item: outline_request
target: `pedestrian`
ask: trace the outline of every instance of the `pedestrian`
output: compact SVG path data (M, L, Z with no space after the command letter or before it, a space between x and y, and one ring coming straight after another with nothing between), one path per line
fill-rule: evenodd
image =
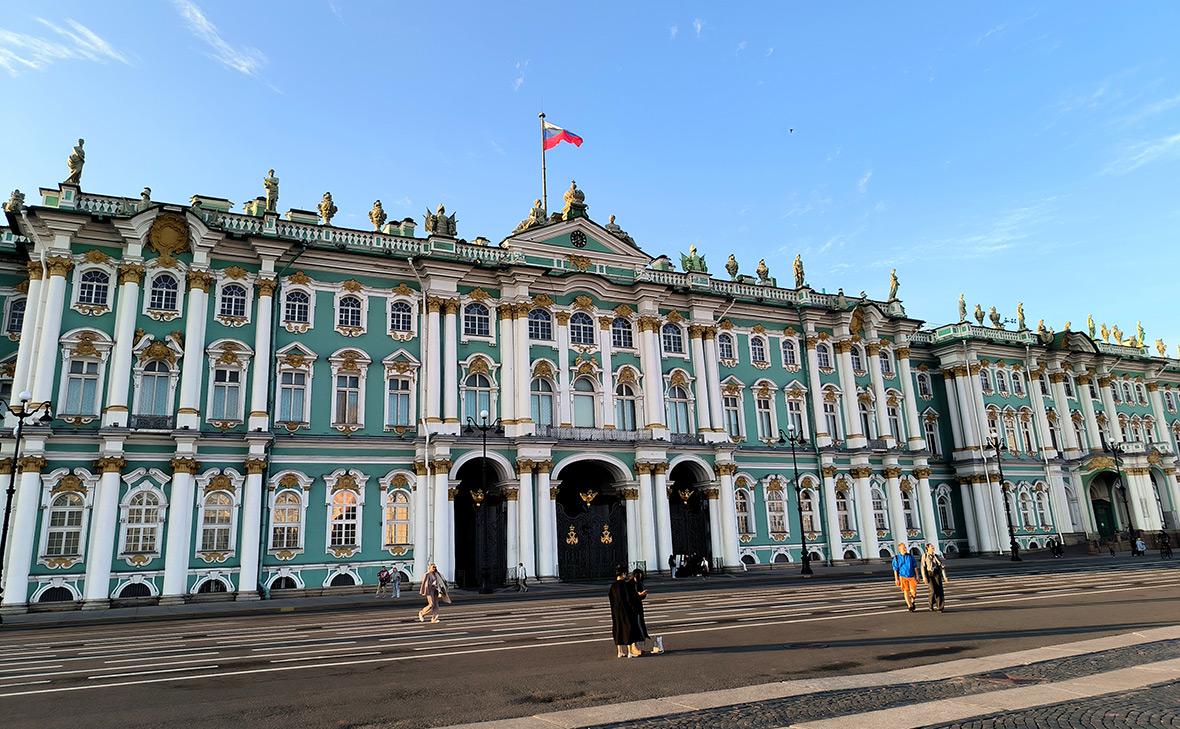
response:
M929 605L931 612L936 609L940 612L944 612L945 594L944 587L947 580L945 563L942 557L935 552L934 544L927 544L921 563L923 582L930 585L930 600Z
M892 568L895 580L895 585L901 589L907 606L910 612L915 611L915 606L917 586L917 562L907 550L905 543L898 543L898 554L892 559Z
M449 604L451 600L448 593L445 579L442 574L438 571L435 563L430 563L421 583L420 594L426 598L426 606L418 612L419 622L424 622L427 616L431 617L431 623L438 623L440 618L439 609L439 603L444 602Z
M644 583L645 578L645 574L643 570L639 568L635 568L630 575L630 580L639 599L638 606L638 625L641 638L639 642L642 643L650 639L646 624L643 604L648 594L647 590Z
M703 579L708 579L710 571L710 567L709 562L707 556L702 555L700 559L700 565L701 575Z
M670 555L668 559L669 570L672 579L676 579L676 573L677 561L675 555Z
M1139 556L1145 556L1147 548L1146 544L1141 536L1137 536L1134 543L1135 549Z
M519 592L528 592L527 579L527 572L523 563L519 563L516 572L516 590Z
M642 652L638 645L643 638L640 622L640 599L633 582L628 579L627 568L619 564L616 568L616 577L608 592L612 623L612 636L617 649L617 658L641 656Z
M386 567L382 567L377 574L378 582L375 597L379 598L386 594L392 594L392 580L390 570Z

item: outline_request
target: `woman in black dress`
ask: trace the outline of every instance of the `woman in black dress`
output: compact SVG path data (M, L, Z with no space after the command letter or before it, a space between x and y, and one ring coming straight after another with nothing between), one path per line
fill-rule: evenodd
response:
M644 585L645 574L642 569L636 568L631 572L631 580L638 598L638 624L640 632L640 638L639 642L644 642L650 639L645 620L643 602L649 594Z
M644 638L641 620L641 601L634 583L630 581L625 567L619 565L616 569L616 578L610 588L608 595L610 604L612 621L612 636L617 649L617 657L635 657L642 654L637 644Z

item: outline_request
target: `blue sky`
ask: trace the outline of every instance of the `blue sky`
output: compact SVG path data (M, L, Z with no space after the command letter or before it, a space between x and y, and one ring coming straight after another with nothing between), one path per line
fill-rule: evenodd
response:
M391 218L414 216L441 201L458 214L460 236L500 239L526 214L539 188L538 110L586 139L581 149L563 145L549 155L551 209L572 177L586 192L591 216L603 223L611 213L648 253L676 255L695 243L718 274L731 251L750 273L762 255L780 280L790 281L790 260L801 251L814 288L885 296L890 268L896 266L909 313L936 325L955 319L958 294L1012 316L1017 301L1024 301L1028 324L1083 329L1087 313L1130 332L1141 318L1150 342L1162 336L1175 356L1180 326L1171 306L1178 269L1180 145L1180 4L1160 2L1128 4L1008 3L853 4L571 3L566 4L294 2L244 3L209 0L103 4L67 1L45 6L14 2L0 18L0 138L6 140L0 184L29 191L65 178L64 160L75 137L88 139L83 189L133 196L149 184L158 200L185 201L194 193L227 197L239 204L261 193L261 179L272 166L282 181L280 207L312 208L325 190L333 191L342 224L365 228L372 200L380 198Z

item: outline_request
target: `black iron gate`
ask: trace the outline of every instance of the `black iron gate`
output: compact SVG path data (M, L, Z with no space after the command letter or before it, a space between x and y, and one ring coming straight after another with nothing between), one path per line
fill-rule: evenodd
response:
M501 586L507 578L507 503L498 489L486 492L484 502L478 507L472 502L470 489L459 489L454 502L455 510L455 581L461 588L472 589L480 586L480 567L487 576L487 584L494 588Z
M581 504L576 506L557 503L557 524L559 576L563 581L614 578L616 565L627 566L626 513L623 501L599 499L589 505Z
M703 556L712 559L708 500L700 489L673 486L669 495L670 516L673 550L676 555Z

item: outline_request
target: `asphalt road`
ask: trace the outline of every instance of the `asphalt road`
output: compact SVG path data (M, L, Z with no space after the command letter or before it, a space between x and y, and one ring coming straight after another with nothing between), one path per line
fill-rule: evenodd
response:
M419 624L413 616L420 603L408 594L387 609L0 632L0 725L15 729L65 727L407 727L444 725L787 679L882 670L948 659L992 654L1180 622L1180 569L1154 562L1103 563L1054 570L1052 564L997 565L994 574L950 575L947 614L907 613L890 580L799 582L797 578L746 586L723 578L649 597L646 608L649 630L666 638L667 655L618 660L609 639L609 617L604 596L518 601L510 599L448 607L439 624Z

